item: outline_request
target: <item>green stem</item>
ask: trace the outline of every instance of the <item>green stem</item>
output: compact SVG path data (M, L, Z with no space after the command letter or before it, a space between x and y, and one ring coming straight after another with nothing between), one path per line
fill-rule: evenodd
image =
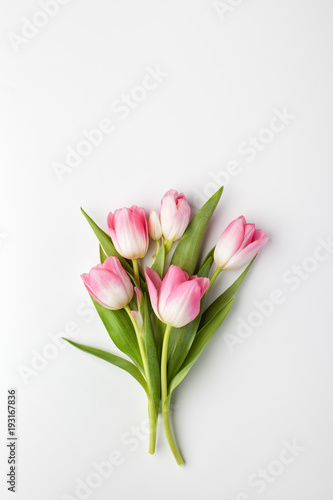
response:
M174 236L171 240L167 240L165 243L165 251L166 255L169 253L172 247L174 239Z
M145 349L142 336L139 330L136 322L130 311L130 307L127 305L125 309L129 316L133 325L136 335L143 364L144 372L146 378L148 390L148 410L150 430L149 449L149 454L154 454L155 450L156 439L157 417L154 405L151 384L149 374L149 370L146 356Z
M156 442L157 420L157 415L156 415L154 403L152 398L151 396L148 400L148 408L149 424L150 428L149 441L149 450L148 450L150 454L154 454L155 452Z
M168 345L171 331L172 327L169 325L167 325L164 335L163 341L161 361L161 383L162 413L164 426L166 435L172 452L176 460L178 465L183 465L184 461L178 449L173 436L170 424L169 415L169 408L170 398L168 398L167 379L167 361Z
M134 278L136 282L138 287L140 288L140 279L138 263L137 259L133 259L132 261L133 265Z
M223 269L220 267L218 267L213 274L210 280L210 284L208 289L206 293L207 293L216 279L222 271Z

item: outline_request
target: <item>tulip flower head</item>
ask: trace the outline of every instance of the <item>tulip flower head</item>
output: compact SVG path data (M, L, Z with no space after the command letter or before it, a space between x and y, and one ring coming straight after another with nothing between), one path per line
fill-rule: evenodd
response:
M142 208L135 206L115 210L115 213L110 212L107 219L108 228L114 245L119 254L128 259L135 259L142 258L147 252L149 242L148 231L148 227L145 210Z
M207 290L211 281L207 278L203 278L195 276L190 276L178 266L171 265L162 281L158 274L150 268L146 267L145 272L149 293L153 309L155 313L161 321L168 325L179 328L189 323L196 318L200 311L200 300Z
M189 223L191 211L190 207L184 195L174 190L169 190L162 199L161 204L161 213L160 217L163 235L163 236L167 241L171 240L176 241L180 239L184 233Z
M157 211L153 209L150 214L148 222L148 227L149 235L153 240L157 241L161 239L162 235L162 229L159 215Z
M108 257L103 264L100 264L92 268L88 274L82 274L83 282L89 293L96 301L104 307L113 310L118 310L123 308L131 301L134 292L132 283L126 272L121 265L120 260L116 257Z
M226 270L230 270L237 269L250 262L252 259L265 244L268 240L268 238L263 230L255 228L255 224L247 224L244 216L241 216L230 223L222 234L216 246L214 253L214 259L217 266Z

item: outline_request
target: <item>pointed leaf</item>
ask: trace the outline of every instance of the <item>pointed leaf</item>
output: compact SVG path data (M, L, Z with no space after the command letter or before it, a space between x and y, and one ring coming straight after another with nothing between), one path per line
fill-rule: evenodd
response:
M107 256L104 252L102 247L100 246L102 245L99 245L99 249L100 261L102 263L104 263L107 258Z
M157 349L154 332L152 328L151 319L151 308L147 295L143 299L142 311L144 315L144 328L143 337L149 373L149 377L152 393L156 415L159 413L160 401L160 366Z
M179 266L190 275L193 275L196 269L202 242L207 227L222 194L223 188L222 186L205 204L196 214L191 221L184 234L181 239L180 239L172 257L171 264Z
M201 323L200 324L200 329L213 318L229 301L235 294L245 277L253 263L256 256L255 256L243 272L228 289L227 289L210 305L202 315Z
M136 336L132 323L124 309L115 311L107 309L102 306L92 298L93 303L105 327L116 347L132 359L136 365L142 369L142 361Z
M168 380L170 381L177 373L185 359L190 349L193 342L200 323L201 316L204 306L204 296L201 301L201 306L199 315L190 323L181 328L172 328L170 335L169 345ZM198 276L203 277L208 277L209 272L213 262L213 258L209 257L204 263L198 272Z
M139 370L134 364L127 360L119 356L115 355L111 353L97 348L91 347L77 343L63 337L63 339L72 345L83 351L91 354L112 364L121 368L126 371L130 374L139 382L147 393L147 385L145 380L143 376Z
M163 278L164 269L166 252L165 251L165 245L163 241L162 244L154 262L151 268L158 273L161 279Z
M207 323L197 334L190 350L181 368L177 374L172 380L169 387L169 395L179 385L206 347L215 333L221 325L232 307L234 300L233 298L227 305L214 316L212 320Z

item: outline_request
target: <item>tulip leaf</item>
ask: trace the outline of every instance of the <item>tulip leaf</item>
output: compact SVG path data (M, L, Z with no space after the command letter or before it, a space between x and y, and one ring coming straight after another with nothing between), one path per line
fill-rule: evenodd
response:
M100 262L103 264L107 258L107 255L105 254L101 245L99 245L99 252L100 258Z
M92 298L93 303L110 337L117 348L131 358L134 363L142 370L142 360L135 332L127 313L123 309L119 310L111 310L102 306Z
M81 207L82 212L92 229L98 239L101 246L107 256L113 256L117 257L126 271L133 274L133 270L131 266L117 251L113 244L111 239L109 235L102 230L89 216Z
M197 268L197 264L204 235L210 220L221 197L223 189L223 185L203 206L196 214L191 221L181 239L180 239L172 257L171 264L179 266L190 275L194 274Z
M202 315L200 326L200 329L211 320L229 301L235 294L245 277L253 263L256 256L255 256L240 276L236 279L234 283L221 294L206 310Z
M155 325L156 339L156 346L157 348L158 358L160 361L161 357L162 347L164 334L166 325L154 314L153 314L151 318L153 325Z
M235 299L233 298L201 329L198 331L190 350L182 366L176 375L172 380L169 386L169 397L173 391L181 382L197 360L223 322L230 310Z
M207 254L203 260L201 267L202 267L209 258L214 258L215 245Z
M126 371L130 374L139 382L147 393L147 386L146 381L143 376L139 370L134 364L127 360L119 356L115 355L111 353L97 348L91 347L77 343L63 337L63 339L72 345L83 351L93 355L110 363L121 368Z
M199 325L204 306L204 296L201 301L201 306L199 315L190 323L180 328L172 328L170 335L169 346L168 350L169 354L168 371L168 379L172 380L182 365L191 347L196 335ZM204 277L208 277L209 272L213 262L213 258L209 257L198 272L198 276Z
M154 262L151 267L153 270L157 272L161 279L163 278L165 261L166 252L165 250L165 246L164 242L163 242L157 255Z
M149 375L149 377L156 415L157 416L159 412L160 402L160 366L155 337L151 321L151 307L147 296L143 298L142 310L144 319L144 327L143 336L145 349L147 360Z

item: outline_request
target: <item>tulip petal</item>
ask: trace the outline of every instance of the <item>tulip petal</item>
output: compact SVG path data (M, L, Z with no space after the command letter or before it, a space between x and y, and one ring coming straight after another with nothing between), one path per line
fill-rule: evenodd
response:
M128 295L127 290L125 289L121 278L114 273L106 270L93 268L90 272L87 284L90 289L97 298L99 303L110 309L116 310L121 308L131 300ZM133 297L133 287L132 289L132 295Z
M136 206L132 206L131 208L124 208L116 210L113 214L110 211L107 221L111 238L118 252L124 257L130 259L135 259L143 257L147 251L149 242L148 237L148 227L146 217L145 210Z
M226 270L230 270L237 269L250 262L252 259L267 242L269 238L263 235L266 234L262 231L262 234L260 231L260 238L252 242L244 248L238 252L232 257L224 268ZM256 233L261 230L256 230L255 234Z
M173 227L174 227L175 234L171 236L170 240L173 236L175 242L180 239L184 233L189 223L191 213L191 209L189 205L184 196L184 198L179 199L178 204L178 209L175 215Z
M161 284L161 280L158 274L150 268L146 266L144 270L148 288L150 298L153 309L158 318L161 319L158 308L158 295L160 290Z
M168 298L163 311L163 321L169 325L179 328L191 322L196 318L200 311L201 289L196 280L189 280L189 281L182 283L176 287Z
M159 293L159 299L158 306L161 316L165 305L168 298L176 287L182 283L188 281L189 277L187 273L183 271L180 267L171 265L162 281L161 286Z
M172 234L173 230L174 218L177 211L177 207L175 202L175 198L178 194L177 191L171 189L164 195L161 201L161 207L160 218L162 227L163 235L166 240L170 240L173 236Z
M149 235L152 239L156 241L159 240L162 236L162 229L158 212L154 209L153 209L150 214L148 222L148 227Z
M207 278L199 277L195 275L190 277L190 280L195 280L198 285L199 285L201 292L201 296L203 296L206 292L208 289L210 284L210 280Z
M237 251L240 247L243 241L244 237L246 220L245 220L244 216L240 216L240 217L230 223L224 231L221 236L216 246L214 253L214 259L216 263L219 267L223 267L227 264L229 260Z

